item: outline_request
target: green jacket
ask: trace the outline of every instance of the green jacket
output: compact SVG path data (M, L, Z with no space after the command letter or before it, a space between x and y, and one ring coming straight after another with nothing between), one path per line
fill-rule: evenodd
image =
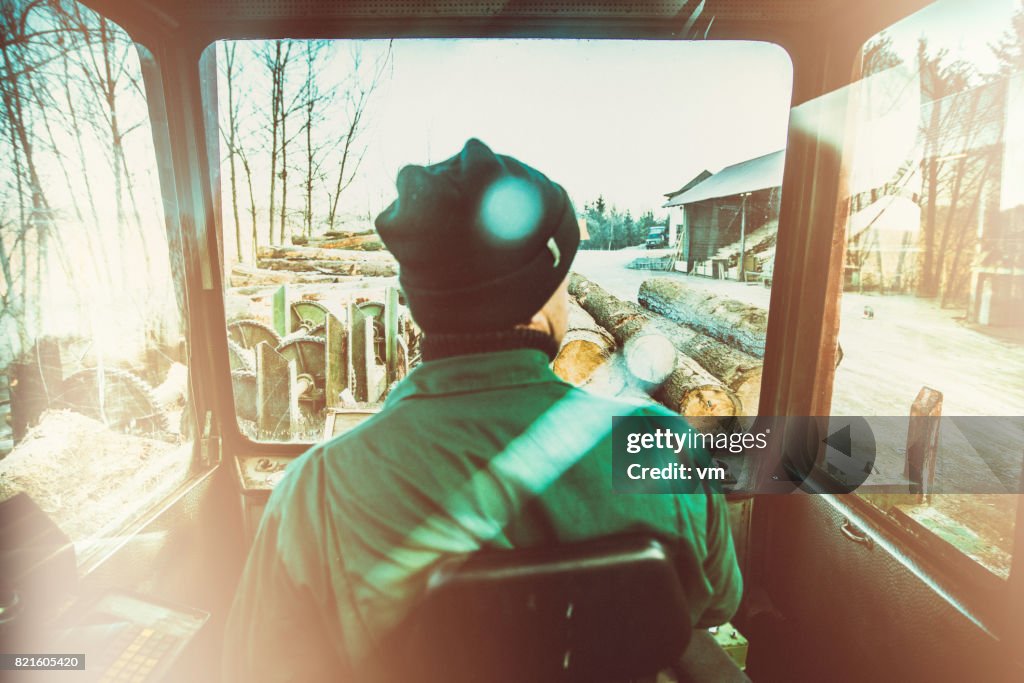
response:
M381 636L398 624L439 559L484 548L509 548L588 539L629 530L645 530L689 544L698 565L681 572L695 625L708 626L728 621L738 605L742 587L723 498L718 495L625 495L612 493L611 428L613 415L675 415L660 407L634 405L589 394L558 379L541 351L524 349L433 360L418 367L391 393L382 412L348 433L314 447L293 463L271 496L236 594L224 645L227 680L264 681L357 680L347 675L374 653Z

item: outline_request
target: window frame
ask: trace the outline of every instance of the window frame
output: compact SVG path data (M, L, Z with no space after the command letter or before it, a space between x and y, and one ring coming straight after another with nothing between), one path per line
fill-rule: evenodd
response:
M773 287L765 362L765 381L779 382L775 396L766 396L762 387L760 415L830 415L838 338L843 270L846 248L846 228L850 207L844 158L849 143L844 142L839 150L830 153L820 135L807 143L816 149L812 162L791 161L816 170L802 174L793 170L800 182L792 181L790 148L788 148L783 186L775 280ZM1024 606L1024 504L1018 503L1010 574L1004 581L911 519L904 522L856 494L821 494L832 506L869 526L871 531L888 540L898 551L891 554L937 590L943 599L991 635L1010 645L1024 645L1024 623L1013 618ZM811 344L802 344L809 357L818 358L813 373L802 372L798 347L787 334L801 330L801 324L790 324L791 316L801 319L799 310L794 314L787 302L816 296L815 286L827 295L820 317L820 346L816 354ZM848 85L860 79L860 48L875 35L913 13L909 12L874 28L857 46L839 40L833 47L849 69ZM811 270L808 274L793 271L793 264L787 260L780 278L778 256L800 248L793 238L802 229L815 243L804 251L798 264ZM816 204L820 197L815 190L822 177L821 168L836 181L823 192L834 197L834 206ZM775 374L788 366L799 379L795 384L781 381ZM1009 655L1024 663L1020 648L1009 647ZM828 273L821 273L815 258L829 264ZM803 396L792 394L795 386L811 389ZM776 307L777 293L781 301L786 313L781 316ZM794 197L793 185L808 196ZM832 224L831 236L819 226ZM936 0L930 0L916 9L931 5ZM794 143L794 131L791 127L790 146ZM783 241L783 225L789 228ZM822 96L834 92L823 88ZM780 280L784 286L776 293Z
M166 233L166 256L169 260L172 285L181 322L181 331L186 341L186 363L190 379L196 371L188 349L189 332L191 328L186 277L182 275L189 260L186 255L187 240L179 220L178 202L168 194L169 174L173 172L170 159L165 153L169 138L163 88L154 87L160 80L159 66L149 46L155 43L152 35L109 11L100 3L77 0L70 1L105 19L111 29L122 34L134 47L143 86L141 92L146 101L146 113L154 150L153 164L156 171ZM83 539L71 539L73 544L85 539L90 542L87 550L76 550L76 568L81 581L97 574L107 562L131 542L136 535L185 499L216 474L220 451L211 449L200 433L182 433L183 440L192 442L188 474L166 494L134 512L103 527L97 535ZM187 388L186 409L195 406L195 382L189 381ZM194 409L188 422L194 431L198 423Z

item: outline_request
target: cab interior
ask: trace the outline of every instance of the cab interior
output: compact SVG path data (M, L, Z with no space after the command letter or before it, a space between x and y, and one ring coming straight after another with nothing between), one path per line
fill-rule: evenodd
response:
M382 253L366 249L354 267L308 251L372 238L335 219L331 193L374 169L372 146L358 171L307 165L303 89L276 90L282 50L291 49L296 81L342 67L310 57L312 44L365 41L359 72L387 81L407 45L511 44L524 51L544 41L570 41L583 54L606 44L665 46L757 44L783 69L779 137L785 156L720 159L715 174L684 163L648 190L655 219L667 215L669 245L655 253L646 243L651 221L637 228L633 257L654 271L665 258L681 283L738 280L728 292L760 301L767 312L758 388L739 414L767 416L896 416L892 433L874 430L878 446L907 457L907 416L944 414L1013 422L1022 413L1024 237L1019 109L1024 19L1020 3L905 0L689 0L678 2L306 2L65 0L59 3L5 2L2 81L8 156L2 230L9 442L0 470L3 498L27 493L24 516L7 503L7 543L46 556L7 576L6 598L22 593L22 606L5 625L5 638L54 633L114 596L131 612L162 605L195 628L172 659L138 680L218 680L224 626L247 553L273 483L290 460L380 408L372 399L415 363L416 347L402 312L401 294L389 287L367 292ZM1021 441L991 486L850 489L813 494L764 484L757 462L729 467L762 483L726 492L745 588L741 609L728 627L743 644L740 664L752 680L1021 680L1024 668L1024 568L1022 564ZM162 429L178 458L130 461L131 479L110 503L89 480L47 498L62 469L75 471L107 449L138 457L124 441ZM684 134L684 109L736 92L735 70L700 90L686 86L713 50L682 63L676 81L631 106L677 111L680 128L661 131L667 151L646 147L648 157L687 157L670 139ZM744 230L738 260L697 238L748 227L748 208L776 213L769 243ZM573 197L597 255L618 253L604 229L604 197ZM853 162L894 147L873 139L887 125L920 142L902 166ZM880 248L898 229L881 227L894 200L913 207L915 224L898 248ZM134 292L142 309L169 311L140 331L121 332L123 296ZM910 124L889 116L901 101L884 75L901 69L911 77ZM591 143L611 156L643 131L625 124ZM339 112L381 93L337 79ZM324 283L346 288L347 303L336 311L328 296L304 296ZM334 154L355 137L351 116L332 128ZM331 335L348 340L348 365L331 364ZM326 199L303 203L301 174L308 172ZM290 181L292 214L277 216L273 197ZM50 271L77 272L97 289L78 291ZM317 399L330 417L302 427L301 414ZM237 130L227 114L247 108L264 118ZM153 197L126 189L142 163ZM246 54L256 77L226 86ZM146 414L168 391L176 408L165 417ZM907 47L880 68L873 60L887 43ZM163 213L152 231L113 228ZM408 164L456 151L409 149ZM399 107L393 118L426 116L414 99ZM138 346L134 366L104 350ZM283 357L282 385L259 373ZM383 194L357 209L368 216L391 200ZM889 98L891 109L866 115L872 97ZM954 32L985 32L970 51ZM271 207L251 201L255 173L257 193L270 191ZM751 97L742 106L752 118L767 104ZM274 333L292 354L257 342ZM615 93L588 94L594 112ZM358 368L353 348L380 366ZM732 188L694 195L712 181ZM261 168L271 148L279 171ZM705 206L716 231L701 232ZM89 160L104 164L90 185ZM96 248L102 243L121 243L119 254ZM275 156L286 138L291 161ZM893 267L918 273L893 280ZM146 387L120 375L140 373ZM84 100L77 86L101 93ZM338 402L338 386L355 396ZM458 72L436 75L457 84Z

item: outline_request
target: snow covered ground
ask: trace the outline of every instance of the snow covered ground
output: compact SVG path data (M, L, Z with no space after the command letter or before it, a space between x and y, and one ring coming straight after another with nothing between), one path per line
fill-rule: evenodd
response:
M988 333L963 321L963 309L941 309L936 303L911 296L843 293L840 335L844 357L836 373L832 413L842 415L907 415L912 402L923 385L944 393L943 415L1024 415L1024 344ZM652 250L634 248L617 251L580 251L573 268L620 297L635 301L641 282L651 277L670 277L755 305L769 307L771 290L762 286L682 274L631 270L625 266L636 257L658 255ZM874 309L874 319L863 318L865 305Z

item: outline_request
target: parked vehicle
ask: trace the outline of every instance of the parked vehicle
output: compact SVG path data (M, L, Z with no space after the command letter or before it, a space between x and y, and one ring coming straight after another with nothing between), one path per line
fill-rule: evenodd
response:
M652 226L649 230L646 239L646 248L650 249L661 248L667 248L669 246L669 236L667 226Z

